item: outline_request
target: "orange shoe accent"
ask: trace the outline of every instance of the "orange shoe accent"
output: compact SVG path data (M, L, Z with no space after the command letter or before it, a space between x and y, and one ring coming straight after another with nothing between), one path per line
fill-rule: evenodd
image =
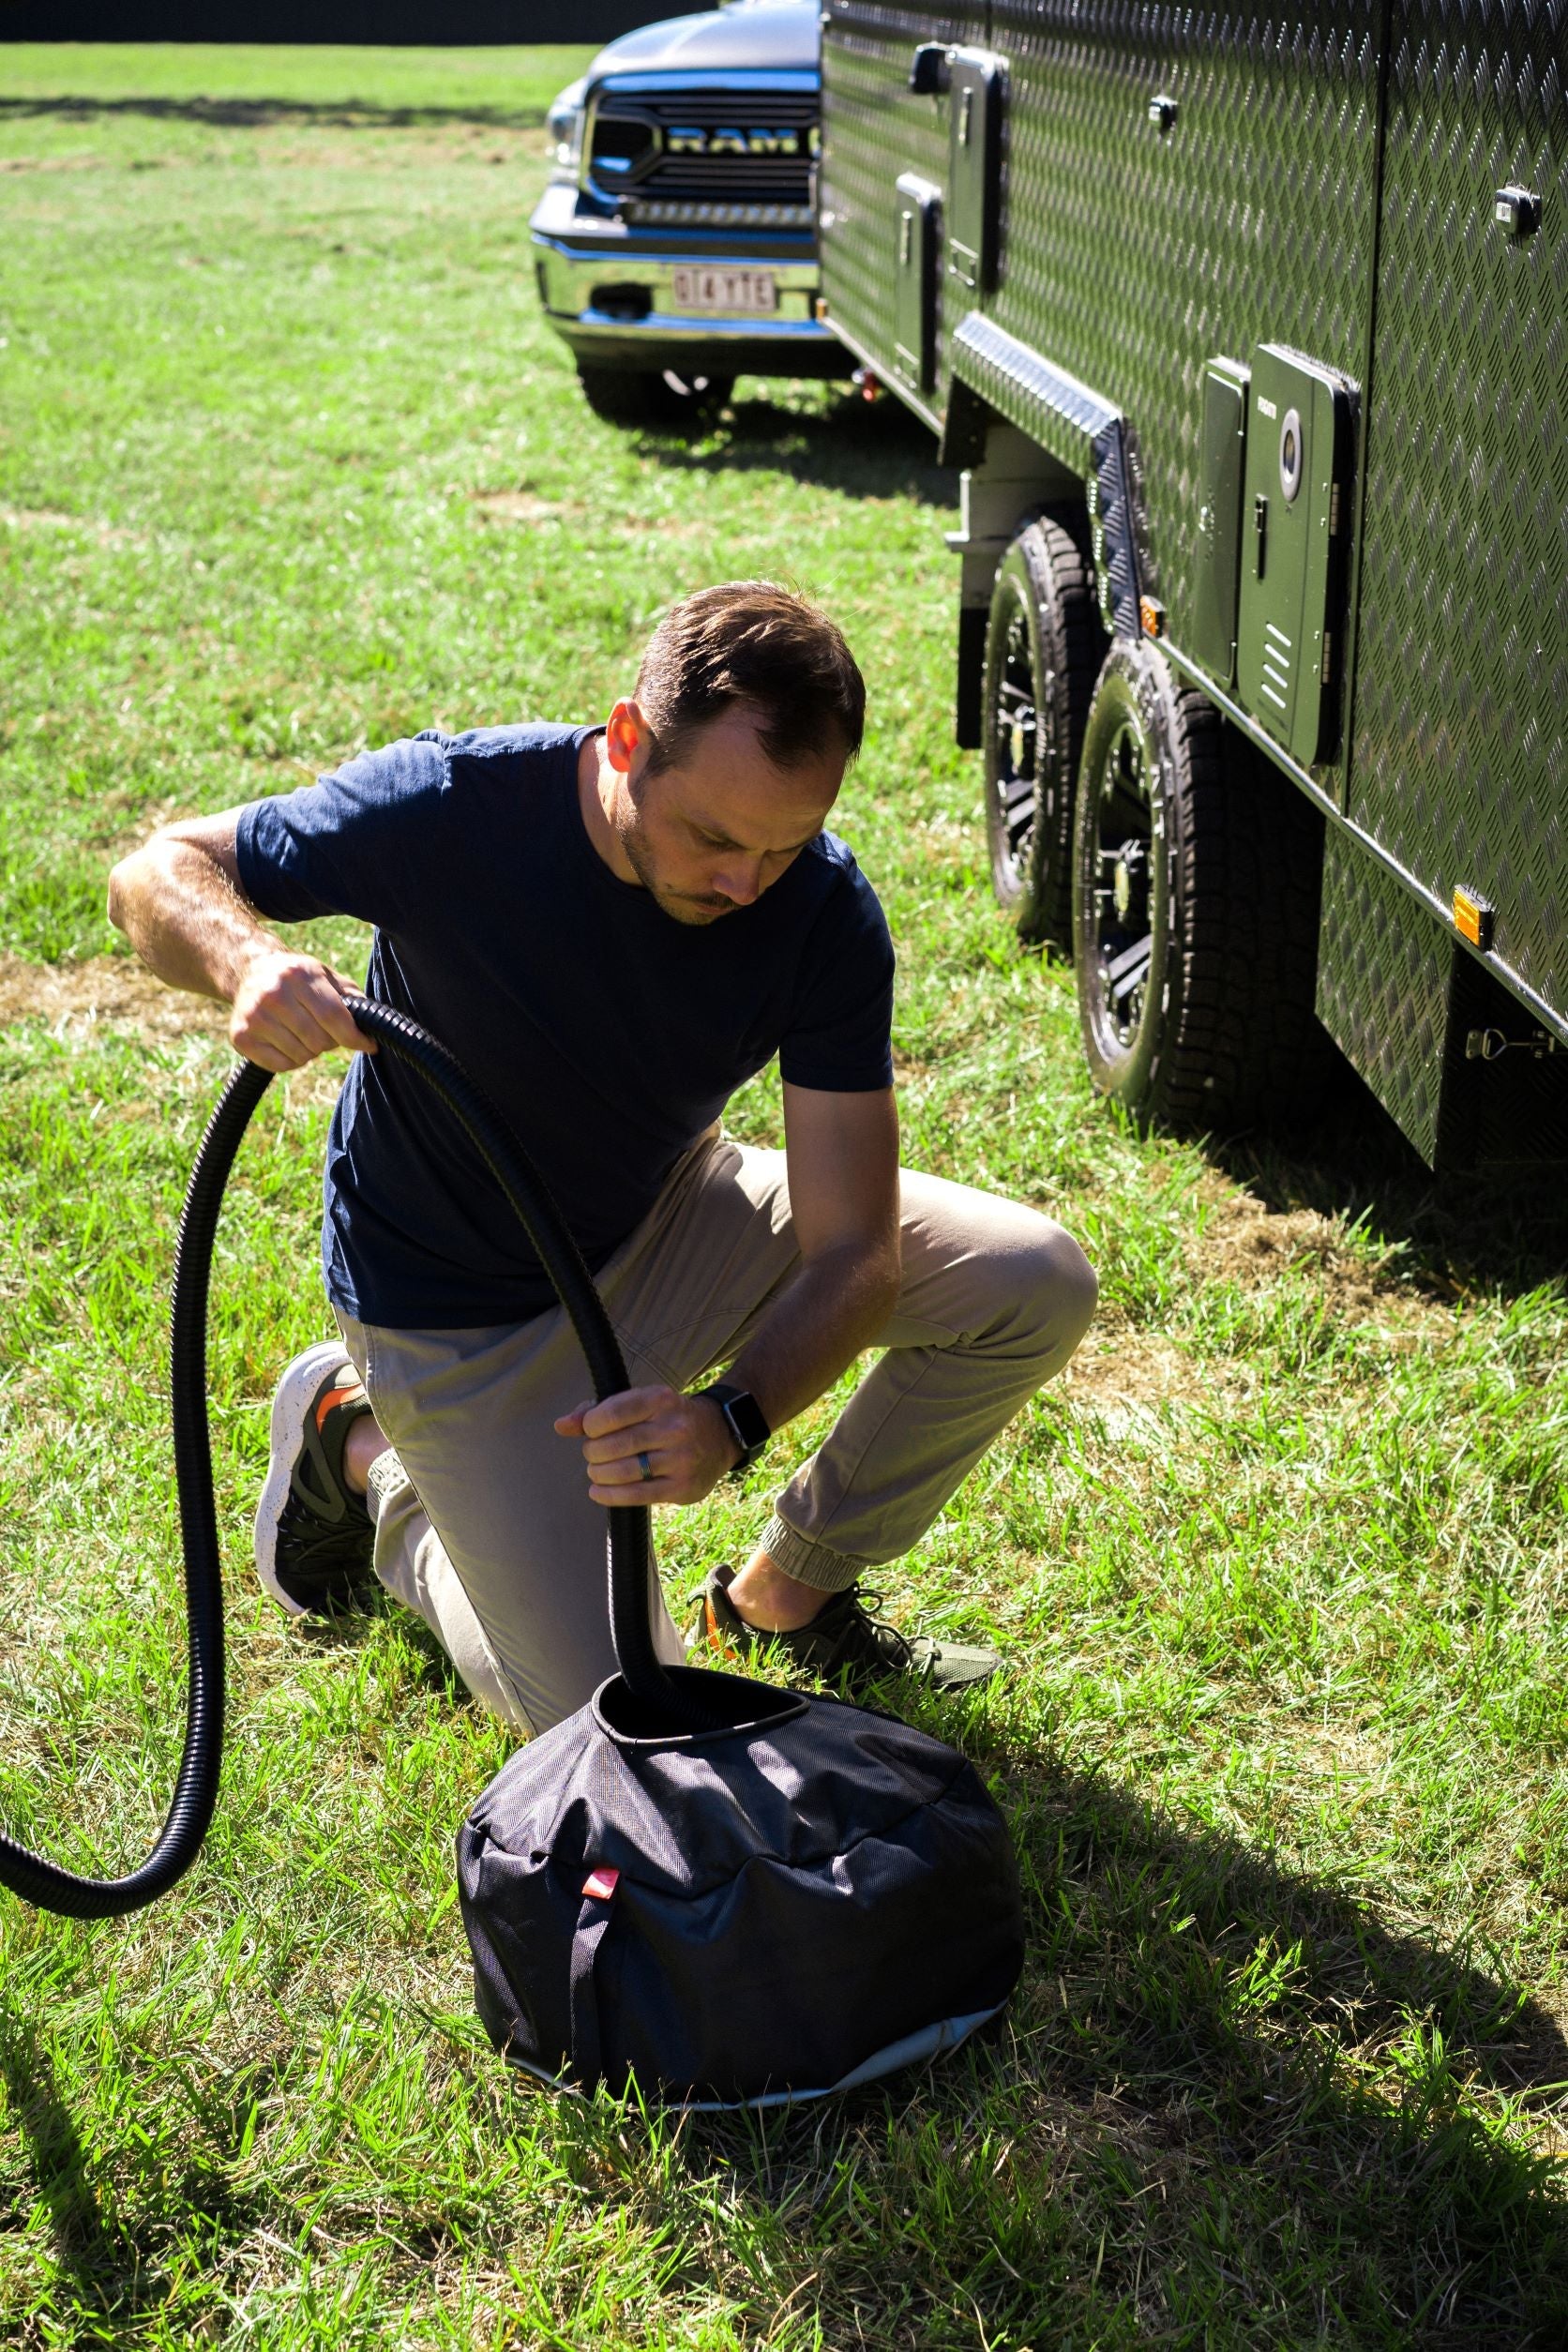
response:
M710 1650L724 1659L739 1663L738 1653L726 1642L717 1623L711 1599L704 1598L704 1609L707 1645Z
M336 1406L346 1403L364 1394L363 1385L356 1379L349 1384L333 1389L323 1397L316 1409L316 1420L318 1434L324 1428L325 1418Z

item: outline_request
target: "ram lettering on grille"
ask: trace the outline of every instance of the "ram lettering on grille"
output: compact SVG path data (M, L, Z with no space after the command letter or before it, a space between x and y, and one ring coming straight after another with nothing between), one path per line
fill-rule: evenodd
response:
M683 154L716 157L721 155L750 156L817 154L820 147L820 129L814 126L807 130L792 127L775 128L719 128L710 130L698 127L671 126L664 133L665 151L673 156Z

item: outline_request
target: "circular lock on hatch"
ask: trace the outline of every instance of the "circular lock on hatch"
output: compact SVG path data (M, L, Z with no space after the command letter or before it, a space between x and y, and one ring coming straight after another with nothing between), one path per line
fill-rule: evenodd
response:
M1286 414L1281 426L1279 450L1279 468L1283 496L1288 504L1294 501L1301 488L1304 470L1304 437L1299 411L1292 406Z

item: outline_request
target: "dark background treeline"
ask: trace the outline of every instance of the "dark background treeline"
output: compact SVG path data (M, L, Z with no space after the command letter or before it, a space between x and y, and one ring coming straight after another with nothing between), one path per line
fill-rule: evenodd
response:
M701 4L701 0L246 0L243 6L218 0L0 0L0 40L227 41L266 43L338 43L445 46L603 41L643 23ZM0 48L0 89L4 83L4 53Z

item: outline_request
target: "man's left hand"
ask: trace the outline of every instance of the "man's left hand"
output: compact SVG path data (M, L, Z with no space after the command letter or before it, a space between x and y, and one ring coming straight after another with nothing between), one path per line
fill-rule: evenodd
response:
M718 1405L710 1398L688 1395L663 1386L632 1389L598 1402L586 1402L553 1423L558 1435L581 1438L591 1500L604 1506L695 1503L705 1498L738 1457L735 1442Z

